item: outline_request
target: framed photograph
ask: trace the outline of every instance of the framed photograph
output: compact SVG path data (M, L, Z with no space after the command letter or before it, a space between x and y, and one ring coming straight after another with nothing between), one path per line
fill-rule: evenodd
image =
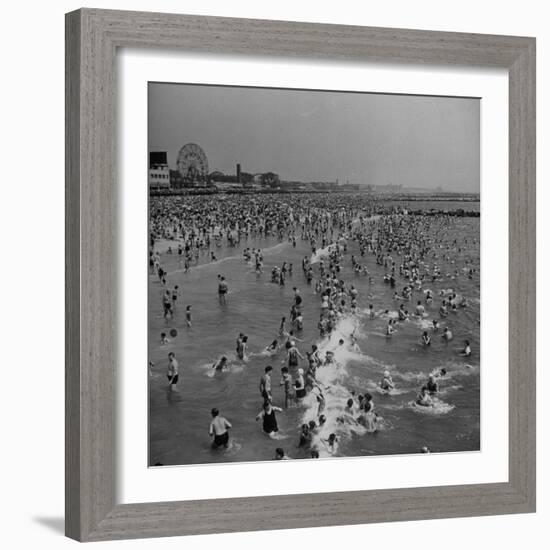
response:
M86 9L66 14L66 536L87 541L535 512L535 40L531 38Z

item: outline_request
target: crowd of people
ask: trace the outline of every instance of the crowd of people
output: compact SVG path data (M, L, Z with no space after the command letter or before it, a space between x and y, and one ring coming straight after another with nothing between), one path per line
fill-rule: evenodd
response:
M267 362L259 382L257 421L267 436L278 440L278 416L295 407L307 408L312 418L297 427L297 442L289 448L277 447L273 459L286 460L294 454L313 458L338 454L342 443L338 426L348 426L360 433L377 433L384 421L376 407L371 390L349 391L334 421L327 422L326 404L335 387L322 372L339 373L344 368L339 360L340 350L361 354L355 329L344 334L339 328L342 318L354 319L354 327L382 318L386 324L384 338L390 341L399 338L400 328L413 320L422 321L426 327L417 334L420 348L448 345L453 339L453 316L470 307L467 297L455 290L455 282L463 278L472 279L479 276L479 256L463 254L480 243L474 238L447 238L447 231L454 223L454 216L444 213L434 216L411 215L357 195L267 195L213 197L207 196L150 198L150 276L162 287L161 313L167 321L171 320L182 296L191 302L192 289L181 289L172 279L163 262L164 255L177 255L184 274L203 262L217 262L221 247L242 248L242 261L252 266L258 278L266 278L275 285L284 286L292 279L292 301L288 306L288 315L281 318L277 336L262 350ZM265 260L262 249L249 246L249 240L270 238L295 248L300 243L307 243L310 253L303 257L299 278L291 261L281 261L264 274ZM428 373L412 406L425 408L433 407L446 373L444 367ZM213 403L209 431L214 449L230 447L229 431L239 427L220 414L218 407ZM376 272L388 289L388 307L375 309L368 291L359 292L357 278L371 285ZM230 283L222 272L212 284L222 308L230 301ZM174 353L168 353L167 379L170 391L176 391L180 380L179 365ZM310 288L318 303L318 318L314 321L304 319L304 288ZM250 351L245 327L236 338L235 353L238 360L245 362ZM389 371L385 370L376 387L382 394L391 395L399 387ZM301 337L306 323L316 323L320 339L306 344ZM215 373L231 369L227 355L222 355L211 365ZM467 339L456 353L469 358L473 352ZM192 304L185 305L185 324L192 326ZM278 384L272 380L276 362L282 362ZM159 241L171 243L162 254L156 246ZM168 340L165 332L160 335L161 345ZM419 451L427 452L428 448L419 442ZM437 292L434 287L446 286Z

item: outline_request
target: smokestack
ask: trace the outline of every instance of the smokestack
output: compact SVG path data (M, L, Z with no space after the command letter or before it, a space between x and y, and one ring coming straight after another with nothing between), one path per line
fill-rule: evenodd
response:
M241 167L240 163L237 163L236 168L236 172L237 182L240 183L241 183Z

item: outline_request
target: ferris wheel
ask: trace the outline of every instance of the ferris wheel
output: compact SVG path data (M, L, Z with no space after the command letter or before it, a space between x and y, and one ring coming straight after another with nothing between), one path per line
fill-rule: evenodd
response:
M177 164L178 170L185 181L193 181L204 180L208 174L208 161L206 155L201 147L194 143L188 143L181 148L178 155Z

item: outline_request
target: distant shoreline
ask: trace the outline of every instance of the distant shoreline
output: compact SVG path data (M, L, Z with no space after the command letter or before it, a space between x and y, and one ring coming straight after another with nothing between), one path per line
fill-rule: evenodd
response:
M253 195L257 194L264 195L274 194L317 195L330 195L335 194L358 195L362 197L369 197L374 202L399 201L431 201L476 202L480 202L480 194L451 192L417 193L413 192L409 193L387 194L371 194L367 192L352 190L340 190L336 191L316 190L257 189L233 189L221 190L214 188L186 188L184 189L153 189L149 190L150 196L182 196L205 195Z

